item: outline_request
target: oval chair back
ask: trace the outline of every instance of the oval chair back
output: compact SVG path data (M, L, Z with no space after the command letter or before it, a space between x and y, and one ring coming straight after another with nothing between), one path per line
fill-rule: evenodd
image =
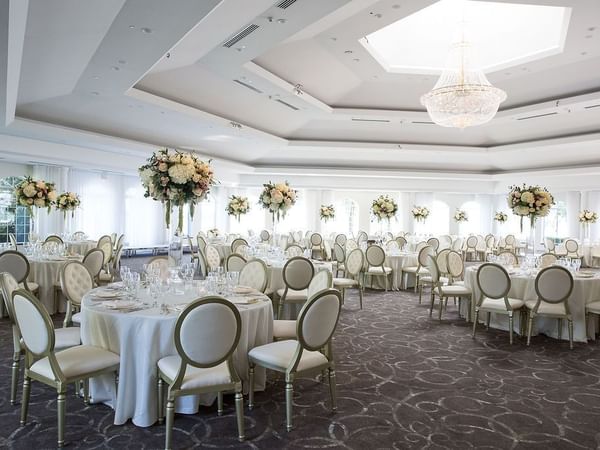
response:
M56 235L48 235L44 241L44 243L46 243L53 242L57 244L62 244L64 243L62 238L60 236Z
M31 268L28 260L25 255L15 250L6 250L0 254L0 273L4 272L8 272L16 279L18 283L25 283Z
M60 282L62 291L68 301L72 303L75 307L80 307L83 296L93 288L93 278L86 266L79 262L75 261L68 261L62 268L60 272Z
M6 272L0 272L0 294L2 295L5 307L11 324L16 325L14 317L14 310L12 302L12 293L20 288L17 281L10 273ZM16 348L15 349L16 352L20 352L20 349ZM18 346L18 338L15 344ZM15 331L19 330L13 330L13 334Z
M307 300L306 304L301 311L297 323L297 330L298 342L304 350L313 351L317 351L329 345L338 323L341 309L341 295L339 291L334 289L328 289L320 292ZM300 361L300 356L295 362L294 370Z
M514 235L510 234L506 236L504 243L506 249L515 249L516 245L516 240Z
M285 252L289 259L290 258L297 256L302 256L304 251L299 245L295 244L292 244L287 247Z
M346 235L344 234L338 234L335 238L335 244L338 244L343 247L345 246L347 239Z
M542 269L538 274L535 281L535 289L538 296L538 299L532 311L537 312L541 301L553 304L564 303L565 314L569 314L569 308L567 300L570 296L572 292L574 284L573 277L569 270L561 266L553 266Z
M236 253L232 253L227 257L225 265L225 270L228 272L240 272L244 266L247 262L245 258L241 255Z
M307 289L307 298L311 299L310 298L319 292L323 290L329 289L333 287L333 278L331 273L327 270L321 270L316 273L313 277Z
M555 242L553 238L546 238L545 241L547 252L551 253L555 253Z
M395 239L398 245L399 250L404 250L405 245L406 247L407 242L406 238L402 236L399 236Z
M101 249L97 248L93 248L87 252L82 261L83 265L87 268L93 279L97 279L100 272L104 263L104 253Z
M231 244L231 249L232 253L236 253L237 249L240 245L248 245L248 243L245 239L241 238L236 238L238 239L234 239Z
M542 254L539 258L539 262L540 268L544 268L549 267L555 264L558 259L558 258L555 253L548 253L550 252Z
M55 342L55 336L53 324L48 313L45 308L38 299L26 290L19 289L13 292L13 297L14 317L21 334L22 339L26 350L37 358L48 356L54 350ZM53 372L60 371L58 364L49 363Z
M579 245L574 239L567 239L564 244L565 249L567 253L566 256L569 257L575 257L575 258L579 257L578 251Z
M221 264L221 258L219 253L216 247L212 245L207 245L205 250L206 258L207 265L210 270L216 270Z
M358 244L356 240L352 239L348 239L346 243L345 250L347 252L349 252L357 248L358 248Z
M168 279L169 275L169 271L170 261L168 257L162 256L156 256L158 257L151 258L148 263L148 268L158 268L159 272L159 278L164 281Z
M197 245L200 253L203 255L205 254L206 247L207 245L205 237L199 234L202 232L199 232L196 239L197 241Z
M457 251L458 252L462 251L463 239L459 237L452 243L451 247L453 251Z
M499 252L497 256L500 258L505 260L507 265L518 266L519 263L518 258L515 253L509 250L506 250Z
M393 240L388 240L385 245L386 249L386 252L397 252L399 251L399 247L397 241Z
M378 245L371 245L366 249L365 254L367 262L370 267L380 267L384 266L385 260L385 253L382 247Z
M433 248L427 245L425 245L419 250L418 257L418 265L421 267L426 267L428 259L429 256L433 256L434 254Z
M264 292L266 289L268 281L268 277L267 266L262 260L254 259L245 264L240 271L238 285L250 287L260 292Z
M447 263L447 273L449 274L453 281L462 279L464 271L464 263L462 257L460 253L452 250L448 252L446 259Z
M484 263L478 268L477 275L477 282L479 289L484 296L493 299L499 299L504 298L506 300L511 287L511 280L506 270L501 265L492 263ZM507 309L509 309L508 301L507 303Z
M476 251L477 246L478 242L478 237L476 236L469 236L466 241L466 252L472 252Z
M365 256L361 249L355 249L350 252L346 261L346 270L349 275L353 277L357 277L363 269L365 261Z
M427 245L426 241L419 241L415 247L415 250L418 254L424 247L428 246Z
M433 248L434 252L437 252L440 245L440 241L436 238L434 237L427 239L427 245L431 246Z
M103 266L107 266L111 259L113 254L113 248L112 243L108 240L103 240L101 243L99 240L99 244L97 248L101 249L104 255Z
M270 233L266 230L262 230L260 233L260 238L262 242L268 242L270 239Z
M319 247L321 247L323 243L323 239L320 233L312 233L310 237L310 242L312 246L313 247L321 248Z
M283 280L287 290L288 288L294 290L299 291L307 289L314 275L314 267L309 259L302 257L295 257L289 259L283 267Z
M451 250L447 248L444 248L437 253L436 258L436 262L438 267L441 274L447 274L449 273L448 266L448 254L449 254Z

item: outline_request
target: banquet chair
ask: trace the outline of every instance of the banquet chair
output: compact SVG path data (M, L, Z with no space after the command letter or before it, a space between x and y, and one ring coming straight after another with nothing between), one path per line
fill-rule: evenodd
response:
M576 240L572 239L568 239L564 242L564 246L566 253L559 255L569 258L582 258L582 256L579 252L579 245Z
M539 261L539 267L542 268L550 267L556 263L558 259L557 254L548 252L541 255L540 254Z
M199 232L196 239L197 241L197 245L198 249L201 254L204 254L206 247L207 244L204 236L200 235L201 232Z
M113 373L116 380L119 364L119 355L98 347L83 345L79 345L57 352L57 342L51 318L43 305L31 294L24 290L17 290L13 294L14 317L21 334L25 351L25 365L20 423L22 427L26 424L30 395L31 381L35 380L55 388L57 392L58 440L58 447L62 447L65 443L64 439L66 406L66 390L67 384L82 381L87 385L89 378L104 374Z
M17 251L18 249L18 245L16 237L14 233L9 233L9 240L12 247L12 250Z
M30 271L30 265L29 261L25 255L15 250L6 250L0 254L0 273L4 272L8 272L17 280L20 288L23 288L36 295L39 289L39 285L35 282L27 281Z
M334 250L335 268L335 276L337 277L340 271L342 272L342 275L345 275L346 268L345 267L346 252L341 245L336 243L334 246ZM357 249L355 248L352 250L347 250L348 254L352 251Z
M236 253L232 253L226 258L225 265L225 270L228 272L240 272L243 267L248 261L241 255Z
M324 259L324 252L323 239L321 233L312 233L309 238L311 253L312 258L316 259L315 253L319 259Z
M197 237L203 237L201 238L206 239L207 236L205 232L201 230L197 233Z
M76 240L82 240L86 238L86 233L82 231L75 231L77 232L73 233L73 239Z
M368 234L364 231L359 231L356 240L357 243L360 247L360 244L364 242L366 243L368 239Z
M73 322L81 324L81 313L73 313L80 310L83 296L93 288L93 280L92 276L85 265L76 261L68 261L62 268L60 272L60 279L61 289L67 300L67 307L63 325L65 328L71 325Z
M245 264L240 271L238 282L240 286L244 286L249 287L264 293L268 284L268 273L266 264L261 259L254 259Z
M332 242L329 240L324 240L323 243L323 247L325 255L325 258L323 258L327 261L331 261L332 259L332 250L330 242Z
M159 423L163 423L165 404L164 384L167 383L166 403L165 449L171 449L176 398L183 396L217 392L218 416L223 415L223 391L234 391L239 442L245 440L242 383L233 365L233 355L238 345L241 334L241 317L237 308L230 302L221 297L210 296L195 300L185 307L177 319L174 334L174 343L178 354L161 358L157 363L158 373L158 407Z
M497 256L498 256L499 259L503 259L505 260L507 265L515 267L519 265L519 260L517 256L513 251L508 250L504 250L499 252Z
M434 237L431 238L430 238L426 241L427 245L431 246L433 249L436 254L440 246L440 240Z
M451 297L459 300L459 311L462 299L467 299L469 302L469 310L472 296L472 291L463 285L449 285L443 282L440 276L440 271L436 261L432 255L427 256L427 268L430 274L430 282L432 286L431 291L431 302L429 315L432 316L435 300L436 292L440 300L439 307L439 320L442 321L442 313L447 305L447 299Z
M237 251L237 247L241 245L248 245L248 243L245 239L241 238L237 238L233 240L231 244L231 251L232 253L236 253Z
M495 238L493 235L488 235L485 239L485 246L484 250L480 253L480 260L482 261L486 261L488 257L488 255L493 254L494 254L495 248L496 243Z
M369 276L372 286L372 277L383 277L385 284L385 291L388 291L389 280L389 276L392 275L393 271L392 267L385 266L385 262L386 256L383 248L377 245L370 245L365 252L366 261L368 266L365 274Z
M447 266L447 256L450 251L449 249L445 249L440 251L437 255L434 253L430 256L433 256L436 262L438 271L438 279L437 281L443 284L449 284L450 278L446 276L448 271ZM430 274L420 275L418 283L419 297L419 303L423 302L422 301L422 294L424 286L430 286L432 290L434 287L433 280ZM427 265L423 266L427 268Z
M89 271L92 278L94 287L98 285L98 279L104 259L104 254L102 250L97 248L92 248L87 252L82 261L82 263ZM62 287L59 279L54 284L54 290L53 294L54 298L54 310L58 311L59 309L58 304L60 296L60 292L62 292Z
M449 283L453 285L464 285L463 276L464 278L464 262L462 257L459 252L452 250L447 253L446 259L446 264L447 272L449 279Z
M148 262L148 268L158 268L159 272L159 278L163 281L167 280L169 276L169 267L173 265L174 261L170 257L164 256L158 256L151 258Z
M437 250L441 249L450 248L452 247L452 238L448 235L442 235L438 238L440 242L440 248Z
M106 235L99 239L97 247L103 251L104 255L103 267L100 272L98 278L100 284L109 283L113 281L113 274L110 269L110 262L113 256L113 246L110 240L110 236Z
M384 242L386 242L394 239L393 235L394 234L388 231L389 232L385 232L382 237Z
M556 318L558 323L558 339L561 340L562 336L562 320L566 319L568 323L568 328L570 349L573 349L573 320L570 311L568 301L573 289L574 284L573 277L568 269L561 266L551 266L541 270L536 277L535 282L535 288L538 298L537 300L530 300L525 302L528 317L527 338L527 345L530 345L533 322L536 317L541 316Z
M245 258L248 258L249 256L250 247L242 244L237 247L236 252L237 253L241 255Z
M206 247L206 255L207 267L209 271L215 271L221 264L221 258L219 252L215 246L209 244Z
M304 251L299 245L295 244L291 244L286 248L285 252L287 257L289 258L297 256L302 256Z
M335 372L331 340L338 323L341 307L341 294L336 289L329 289L320 292L309 300L302 310L297 322L296 330L297 340L283 340L255 347L248 353L249 365L249 396L248 403L251 410L254 406L254 373L256 365L285 374L286 416L286 431L291 431L293 424L293 383L296 377L321 373L324 369L328 371L329 385L333 412L337 409L336 399Z
M390 240L386 242L385 247L386 252L395 252L399 251L399 247L397 241L393 240Z
M510 234L505 237L503 250L509 250L515 252L516 250L516 239L514 235Z
M199 250L197 251L194 247L194 245L192 237L188 235L187 237L188 245L190 250L191 258L191 262L198 267L200 267L200 257Z
M114 252L116 253L117 250L124 245L125 234L120 234L114 246Z
M293 257L286 262L283 268L283 279L285 287L276 291L279 299L278 304L278 309L277 318L281 320L284 305L291 304L303 303L308 299L307 289L314 275L314 267L309 259L302 257Z
M476 248L476 252L477 260L481 261L485 261L486 259L486 255L487 245L485 239L482 235L476 235L477 241Z
M112 240L110 235L103 235L98 239L96 247L101 248L102 244L105 242L110 242L112 248Z
M428 275L428 272L426 268L427 258L428 255L433 255L433 249L426 245L421 248L418 254L417 261L417 266L411 266L402 268L402 283L405 288L407 285L408 279L408 275L412 273L415 277L414 291L417 292L420 277Z
M117 233L115 232L114 232L110 234L110 238L111 242L113 245L113 247L116 246L117 237Z
M24 350L19 329L15 320L12 295L19 287L17 282L13 276L6 272L0 273L0 292L4 300L3 302L6 308L11 326L13 341L13 351L11 371L11 383L10 402L12 405L16 404L16 399L18 382L20 367L20 357ZM81 344L80 335L80 329L72 327L67 329L59 329L55 330L55 349L60 350L75 346Z
M62 238L60 236L56 235L48 235L44 241L44 243L48 243L52 242L58 244L62 244L64 243Z
M207 267L206 256L205 252L207 244L204 236L201 235L202 232L199 232L196 238L198 251L199 261L199 271L202 275L206 275L208 271L207 272Z
M395 239L398 245L398 247L400 251L404 251L406 244L407 246L407 241L405 237L401 236L399 236Z
M117 245L117 250L113 253L110 266L111 268L111 274L113 274L118 273L120 269L120 265L123 251L123 245L122 243Z
M425 241L421 241L417 243L415 247L415 252L418 253L425 247L427 246L427 242Z
M545 244L547 252L552 254L556 254L556 249L555 242L553 238L545 238Z
M352 239L348 239L346 243L345 249L346 253L348 253L353 250L357 248L359 248L359 246L356 240Z
M477 248L478 240L477 236L470 236L467 238L465 243L466 247L463 253L463 258L465 261L470 260L476 260L477 258ZM471 254L471 259L469 259L469 258Z
M457 252L462 253L463 239L463 238L458 237L457 239L452 242L451 248L452 250Z
M261 240L261 242L269 242L271 237L270 233L266 230L262 230L259 236Z
M314 275L307 289L306 298L310 299L315 295L324 290L331 289L333 287L333 279L331 273L326 270L321 270ZM292 320L277 319L273 321L273 336L274 340L289 339L296 339L296 328L297 320ZM304 309L306 303L303 306Z
M343 249L346 243L347 239L347 238L345 234L340 234L342 233L335 235L335 239L334 243L340 245Z
M363 306L363 293L364 289L362 277L363 277L364 257L364 253L359 249L355 249L350 252L346 261L346 274L349 276L342 278L333 278L333 287L341 291L342 304L344 302L346 289L357 288L359 294L360 310Z
M508 315L509 321L509 343L513 344L513 316L515 312L519 313L521 329L524 323L522 315L524 303L522 300L508 297L511 287L511 280L506 270L500 265L492 263L484 263L478 269L476 278L478 287L482 294L475 307L475 315L473 325L472 337L475 338L476 328L480 312L487 312L487 328L489 328L491 313Z

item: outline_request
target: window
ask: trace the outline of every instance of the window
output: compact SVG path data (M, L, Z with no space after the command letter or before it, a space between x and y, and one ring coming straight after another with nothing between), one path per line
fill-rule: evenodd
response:
M4 243L9 241L9 233L15 234L18 243L27 242L29 233L31 228L31 217L27 208L16 204L16 199L14 195L15 186L23 179L19 177L9 177L0 179L0 242Z
M460 208L466 212L468 220L464 222L459 223L460 235L479 234L481 233L480 225L481 223L480 210L480 204L474 201L470 201L463 204Z
M546 237L555 238L562 238L569 235L569 226L567 218L567 206L565 201L556 201L556 204L551 208L549 213L545 220L544 232ZM523 220L529 222L527 218Z
M337 232L346 234L348 236L355 235L358 233L359 211L359 207L357 202L349 198L346 198L336 201L334 205L335 211L335 219L325 223L324 229L328 232Z

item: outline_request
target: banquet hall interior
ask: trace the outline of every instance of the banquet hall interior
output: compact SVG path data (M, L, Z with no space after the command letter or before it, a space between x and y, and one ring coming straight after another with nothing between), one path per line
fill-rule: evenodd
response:
M600 447L600 354L596 343L600 322L600 1L591 0L0 0L0 447L9 448L155 449L159 448L590 449Z

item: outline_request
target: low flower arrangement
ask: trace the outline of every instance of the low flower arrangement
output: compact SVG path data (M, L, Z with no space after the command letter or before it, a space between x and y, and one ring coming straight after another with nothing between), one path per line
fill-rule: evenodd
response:
M371 210L372 214L377 221L388 220L396 216L398 209L398 205L393 199L386 195L380 195L377 199L373 200Z
M264 187L263 191L260 196L259 203L262 207L264 209L268 210L272 215L274 222L280 220L296 202L297 198L297 191L290 187L287 181L282 183L275 183L269 182L263 185Z
M179 206L179 217L177 230L181 231L183 227L183 205L189 205L191 217L193 217L195 205L205 199L212 186L216 184L214 173L209 161L205 162L199 159L194 153L182 152L165 148L154 153L147 163L139 168L140 179L145 190L145 196L165 204L165 222L168 229L170 227L172 207Z
M511 186L507 199L508 205L514 214L521 217L521 229L522 231L523 218L528 217L533 228L536 218L548 216L551 206L555 204L553 196L548 192L546 188L538 186L527 186L524 184L521 186Z
M590 224L595 223L598 219L598 215L596 212L589 210L585 209L579 213L579 222L585 224Z
M250 211L250 206L247 197L232 195L227 206L226 210L228 215L235 216L239 222L241 216L246 214Z
M76 193L72 192L64 192L57 197L56 204L56 209L62 212L65 219L67 212L71 211L71 217L73 217L75 211L81 204L80 198Z
M322 220L326 222L330 220L335 218L335 209L333 205L321 205L319 212L321 220Z
M458 223L463 222L467 222L468 220L468 216L465 210L457 209L455 212L453 217L456 222Z
M50 213L52 207L55 203L57 199L57 194L54 183L43 181L45 180L35 180L31 177L27 175L15 188L15 196L18 204L27 208L32 216L33 214L33 207L40 208L46 208L48 213Z
M507 221L508 220L508 216L505 212L501 211L497 211L494 216L494 220L500 223L503 223Z
M423 206L414 206L412 210L411 211L412 214L414 219L419 222L423 222L426 220L430 213L430 211L427 207Z

